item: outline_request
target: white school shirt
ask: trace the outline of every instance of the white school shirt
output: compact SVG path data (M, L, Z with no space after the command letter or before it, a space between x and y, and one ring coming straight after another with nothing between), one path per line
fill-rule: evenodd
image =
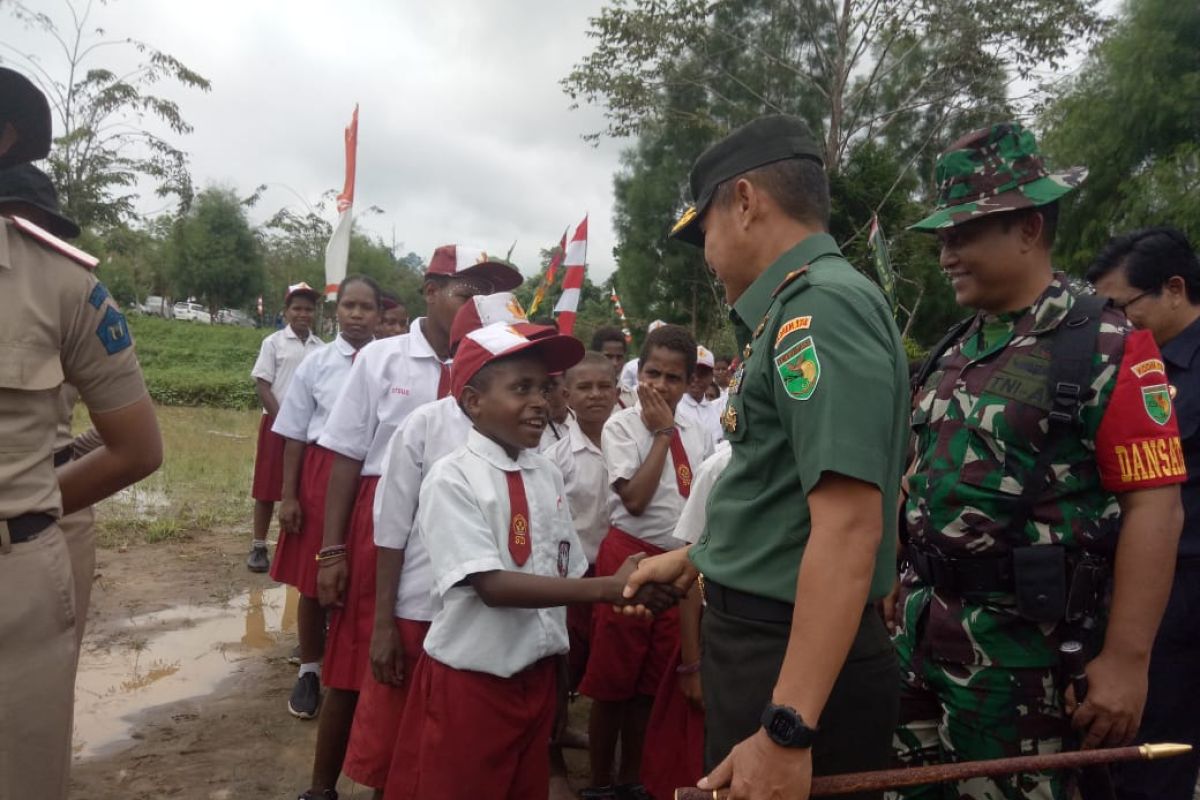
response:
M640 364L640 358L634 358L627 362L622 369L619 381L619 385L635 392L638 382L638 375Z
M699 401L694 400L689 393L685 393L677 406L677 415L686 419L702 427L712 438L714 446L723 439L723 430L720 418L723 411L723 406L719 405L719 400L710 400L703 398Z
M634 516L626 508L612 486L618 479L630 480L649 455L654 436L642 422L640 405L614 413L605 424L602 436L602 446L608 474L608 505L611 524L628 534L666 550L677 548L680 544L673 535L685 499L679 494L674 459L668 452L655 493L641 516ZM674 423L679 432L692 471L714 451L714 445L710 435L700 426L680 416L677 409Z
M377 476L381 474L385 452L393 433L413 410L436 399L442 363L422 333L425 318L418 318L406 334L375 341L360 351L318 440L319 445L352 459L363 461L362 476Z
M355 348L340 335L334 341L321 347L302 362L293 375L272 428L274 432L290 439L308 443L315 442L323 430L333 405L339 395L354 360Z
M499 445L472 428L464 445L435 463L420 489L418 528L431 558L434 581L434 616L423 647L431 658L456 669L479 671L502 677L510 677L546 657L568 652L565 606L537 609L488 607L465 579L475 573L502 570L549 576L580 577L588 567L573 528L560 472L542 455L523 449L514 461ZM511 509L505 473L520 470L529 509L530 556L521 567L512 560L508 546Z
M601 543L609 528L608 498L609 486L603 451L589 439L579 426L577 420L573 418L568 421L570 434L543 453L558 465L563 475L574 526L588 562L594 563Z
M432 617L433 607L431 595L433 580L429 555L420 536L416 534L419 495L423 479L438 460L462 446L467 440L472 425L454 398L449 396L415 409L395 432L388 447L380 480L373 502L374 540L377 546L406 551L394 608L394 617L428 622Z
M556 446L563 440L568 438L568 433L567 426L574 418L574 412L568 409L568 413L567 420L562 423L557 423L552 421L548 421L540 440L538 447L538 452L545 453Z
M323 346L324 342L311 332L306 340L301 340L289 324L266 337L261 344L259 354L251 372L251 378L265 380L271 384L271 392L280 406L286 395L286 391L296 370L305 358Z
M707 503L713 487L730 461L732 450L730 443L722 440L716 447L715 452L706 459L696 471L690 493L675 529L674 536L683 544L695 544L704 532L707 518Z

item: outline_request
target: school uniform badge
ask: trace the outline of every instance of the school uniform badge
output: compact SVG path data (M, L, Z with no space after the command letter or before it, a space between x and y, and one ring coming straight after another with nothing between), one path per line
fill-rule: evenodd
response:
M557 562L557 569L559 576L564 578L568 576L570 559L570 542L566 541L560 541L558 549Z
M1150 419L1159 425L1166 425L1171 418L1171 395L1170 388L1166 383L1152 386L1142 387L1142 396L1144 407Z
M802 401L811 398L820 379L821 369L813 339L810 335L776 356L774 361L784 389L791 398Z

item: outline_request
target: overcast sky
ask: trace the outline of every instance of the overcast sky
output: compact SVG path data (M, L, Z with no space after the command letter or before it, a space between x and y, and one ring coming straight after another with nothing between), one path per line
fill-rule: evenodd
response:
M433 2L212 0L197 2L115 0L92 9L92 22L112 36L138 38L177 58L213 82L211 92L168 90L196 131L171 139L188 151L196 184L222 183L246 195L261 182L271 185L254 214L258 219L285 205L300 209L328 189L342 187L342 133L356 101L360 106L356 208L379 206L385 213L361 218L360 226L378 235L428 259L436 245L466 243L504 254L515 239L514 259L528 275L536 272L538 249L557 242L564 229L590 214L589 274L600 281L613 271L612 180L624 143L606 140L597 149L580 138L603 125L597 109L571 110L558 82L588 50L588 17L599 12L603 0L437 0ZM65 65L46 36L23 31L8 15L0 15L0 40L28 47L54 72ZM30 8L64 19L63 0L25 0ZM161 208L163 201L149 197L142 210ZM93 64L108 66L108 54Z

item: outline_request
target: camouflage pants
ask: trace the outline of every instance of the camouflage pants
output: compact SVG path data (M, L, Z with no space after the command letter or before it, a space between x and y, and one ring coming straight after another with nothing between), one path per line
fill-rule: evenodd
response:
M1053 668L1012 669L993 666L964 665L933 661L916 625L904 628L894 637L902 675L900 719L893 741L896 760L905 766L954 761L980 760L1058 752L1062 749L1061 731L1066 730L1062 702ZM916 800L1065 800L1068 795L1064 776L1056 772L973 779L954 784L918 787L888 796Z

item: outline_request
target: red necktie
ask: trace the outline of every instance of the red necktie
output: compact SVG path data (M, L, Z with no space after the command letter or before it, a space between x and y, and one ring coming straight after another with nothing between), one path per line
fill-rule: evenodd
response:
M685 498L689 497L692 477L689 461L677 427L672 433L670 444L670 451L675 468L678 490L681 496Z
M441 363L441 369L437 391L437 399L442 399L450 394L451 383L450 381L451 373L450 366L445 363Z
M531 539L529 523L529 512L525 489L520 470L505 471L510 503L510 522L508 540L508 546L511 557L517 566L523 566L531 552Z

